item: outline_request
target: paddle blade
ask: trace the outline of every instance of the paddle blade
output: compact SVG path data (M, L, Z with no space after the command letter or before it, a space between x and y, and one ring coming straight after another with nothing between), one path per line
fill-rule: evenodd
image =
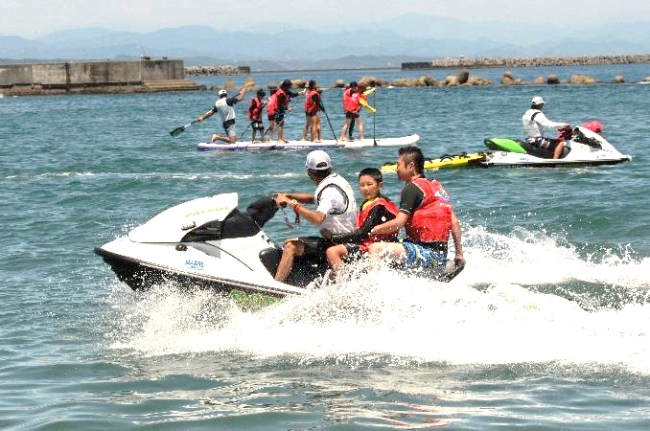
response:
M172 137L176 137L180 135L185 129L184 125L180 127L178 127L171 131L170 134Z

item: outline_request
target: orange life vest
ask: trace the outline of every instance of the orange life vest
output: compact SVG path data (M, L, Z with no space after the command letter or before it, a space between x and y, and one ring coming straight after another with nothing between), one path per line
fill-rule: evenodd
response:
M357 93L353 92L352 88L349 88L344 91L343 96L343 107L345 112L355 112L355 113L359 111L361 107L358 97Z
M305 95L305 103L304 101L305 112L312 115L316 113L320 110L320 106L317 102L313 100L315 95L318 96L318 91L314 89L306 91L308 92Z
M446 242L449 240L451 225L451 215L452 211L450 199L447 193L440 183L436 180L431 180L424 178L418 178L412 181L424 194L424 198L420 206L414 212L411 216L405 227L408 240L417 243Z
M382 205L392 214L396 216L399 211L395 203L381 196L369 202L365 200L361 205L361 209L357 217L357 229L363 225L373 209L377 206ZM398 236L398 232L391 233L370 235L369 235L360 243L360 250L367 253L369 245L375 242L388 241L395 241Z
M248 119L252 121L254 120L258 120L262 111L264 106L261 101L258 97L254 97L251 101L249 106L248 115Z
M278 92L271 94L268 99L268 102L266 106L267 112L268 115L271 116L276 114L278 110L278 106L277 93Z

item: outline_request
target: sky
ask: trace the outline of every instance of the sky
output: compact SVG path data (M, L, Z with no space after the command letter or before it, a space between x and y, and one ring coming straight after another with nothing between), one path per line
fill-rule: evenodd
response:
M459 19L468 22L507 21L563 24L569 25L577 19L588 23L650 20L650 3L646 0L547 0L543 2L524 0L266 0L262 1L240 0L116 0L102 2L83 0L0 0L0 36L20 36L30 40L56 31L92 27L100 27L112 30L146 33L161 29L192 25L206 25L219 29L246 30L265 23L289 23L294 27L313 26L326 30L339 26L388 21L396 15L413 14Z

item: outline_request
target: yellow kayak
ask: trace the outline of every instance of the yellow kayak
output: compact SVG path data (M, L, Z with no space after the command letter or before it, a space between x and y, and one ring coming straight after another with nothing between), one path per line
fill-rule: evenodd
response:
M436 159L426 159L424 166L425 170L432 170L446 168L451 168L473 166L482 166L481 162L485 161L487 154L483 152L469 154L465 153L457 154L446 154ZM396 163L386 162L380 168L382 172L396 172Z

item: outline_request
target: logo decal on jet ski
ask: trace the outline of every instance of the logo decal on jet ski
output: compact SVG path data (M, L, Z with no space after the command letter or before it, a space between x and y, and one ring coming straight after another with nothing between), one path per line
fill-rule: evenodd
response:
M204 263L201 261L191 259L187 259L185 262L185 266L193 270L203 271L204 267Z
M185 218L207 214L218 212L221 212L230 209L229 207L221 207L219 208L213 208L196 211L189 213L185 214Z

